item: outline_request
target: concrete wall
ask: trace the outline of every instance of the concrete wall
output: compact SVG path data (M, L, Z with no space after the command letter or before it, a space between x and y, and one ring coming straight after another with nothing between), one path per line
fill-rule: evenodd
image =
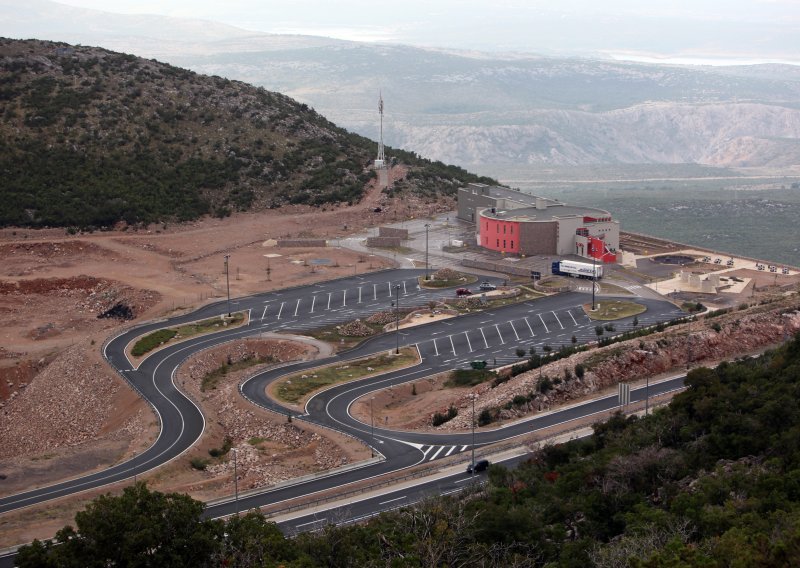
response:
M459 262L463 267L475 268L512 275L523 276L530 277L530 269L517 266L511 266L506 263L498 263L490 261L486 261L469 259L463 259Z
M398 247L402 246L403 239L399 237L386 237L381 236L377 237L368 237L365 244L369 247Z
M379 227L378 237L393 237L403 239L408 239L408 229L397 228L389 227Z
M284 239L279 241L278 239L277 246L282 247L295 247L299 248L306 247L327 247L327 241L323 239Z
M458 202L457 217L462 220L475 223L478 216L476 212L477 208L493 207L496 206L496 199L490 196L482 194L481 189L470 187L458 189Z

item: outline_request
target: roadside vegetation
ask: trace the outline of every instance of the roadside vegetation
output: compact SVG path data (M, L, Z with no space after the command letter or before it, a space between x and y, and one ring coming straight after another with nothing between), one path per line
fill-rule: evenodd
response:
M417 350L412 347L401 348L399 356L392 351L364 358L307 370L283 377L277 383L274 388L275 395L280 401L295 404L299 403L308 395L339 383L357 380L371 375L375 375L411 366L419 362Z
M224 317L216 317L172 328L165 328L146 335L135 342L131 350L132 356L139 357L153 350L174 340L186 339L194 336L206 334L241 325L246 320L243 312L235 312L230 318Z
M459 286L464 287L473 284L478 281L478 277L473 275L464 273L447 268L443 268L431 274L431 278L426 280L424 274L418 278L420 286L423 288L435 289L453 287Z
M245 358L234 363L229 360L224 362L217 368L204 375L201 380L201 391L204 392L210 390L216 389L219 382L229 373L234 372L259 365L276 362L275 358L271 356L257 357L248 354Z
M635 302L620 300L611 300L603 298L603 299L596 301L596 310L591 310L591 303L584 305L584 310L591 320L608 321L616 320L638 315L646 311L646 306Z
M75 526L61 529L52 543L37 541L21 548L17 566L120 565L147 554L153 565L282 565L288 568L307 566L501 566L604 567L621 566L661 567L794 566L800 541L800 401L797 370L800 366L800 334L780 348L755 358L690 371L686 390L647 417L617 415L594 426L593 436L559 445L546 445L513 470L490 465L487 486L384 513L364 523L335 526L289 538L257 511L225 521L201 519L203 504L182 495L151 492L143 482L124 489L120 497L102 496L76 515ZM143 533L135 527L153 527Z

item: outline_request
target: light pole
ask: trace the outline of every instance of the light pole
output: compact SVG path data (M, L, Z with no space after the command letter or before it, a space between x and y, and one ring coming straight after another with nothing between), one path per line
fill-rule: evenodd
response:
M590 242L589 248L593 263L592 264L593 268L592 279L592 311L596 311L595 300L596 276L596 260L594 254L594 247L593 242Z
M266 270L267 276L267 281L271 281L271 267L270 260L271 260L269 256L267 256L267 266Z
M475 393L471 393L472 405L472 436L471 465L472 463L471 471L471 475L474 476L475 474L475 400L476 396Z
M238 448L232 448L234 455L234 470L235 492L235 508L237 517L239 513L238 496Z
M426 222L424 226L425 228L425 259L425 280L427 281L430 279L429 274L429 251L428 240L429 230L430 224Z
M396 293L395 308L396 338L396 349L395 354L399 356L399 295L400 285L396 285L395 288Z
M230 297L229 276L229 259L230 255L226 254L224 257L224 262L226 278L227 301L227 305L228 317L231 317Z
M374 447L375 443L374 430L374 401L375 397L374 396L370 398L370 403L371 425L371 436L372 440L371 447L371 454L374 458Z

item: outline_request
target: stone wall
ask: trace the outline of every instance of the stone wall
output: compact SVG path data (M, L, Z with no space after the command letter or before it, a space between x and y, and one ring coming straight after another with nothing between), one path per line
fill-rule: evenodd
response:
M391 237L403 239L408 239L409 237L407 229L388 227L379 227L379 237Z
M302 248L306 247L310 248L327 247L327 241L323 239L283 239L278 241L277 245L280 247L285 247Z
M380 236L378 237L368 237L366 243L367 247L398 247L402 246L402 239L398 237L386 237Z

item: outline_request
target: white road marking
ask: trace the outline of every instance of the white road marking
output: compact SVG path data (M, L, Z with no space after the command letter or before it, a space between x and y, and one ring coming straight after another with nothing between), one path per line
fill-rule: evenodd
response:
M359 286L358 289L358 302L356 303L361 303L362 301L362 287Z
M499 326L498 324L495 324L496 329L499 337L500 337L501 342L504 346L505 342L500 331Z
M445 455L444 457L451 455L456 448L456 446L451 446L449 450Z
M382 502L377 503L380 505L383 505L401 500L406 499L406 496L402 496Z
M511 324L512 330L513 330L517 340L518 340L519 342L520 338L516 330L514 324L513 326L513 321L509 321L510 326Z
M535 337L535 333L534 333L530 324L526 316L524 319L524 320L529 328L529 330L531 334L532 337Z
M573 321L576 326L578 325L577 322L574 317L570 310L567 310L567 312L573 320Z
M261 320L263 321L265 318L267 312L268 306L268 305L264 307L264 310L262 314Z
M331 300L332 292L329 292L328 295L327 307L325 308L328 310L330 310L330 306Z
M318 523L327 521L326 517L321 519L319 519L305 523L296 525L297 528Z
M451 344L451 346L454 356L458 356L457 355L454 344L453 337L451 334L449 337Z
M373 291L374 295L373 300L377 300L377 284L373 284Z
M297 301L296 308L294 314L295 318L298 314L299 306L301 302L301 301L299 298Z
M471 353L473 352L473 348L472 348L470 339L467 331L464 332L464 333L468 343L469 351Z
M467 445L463 445L459 451L462 452L466 450L469 446Z
M439 446L436 452L429 458L428 457L428 461L431 461L435 459L444 448L444 446Z
M549 333L549 330L546 325L540 313L538 316L540 319L540 320L545 328L546 332Z
M563 325L560 321L560 320L557 315L554 311L552 311L553 315L554 315L558 323L562 330L565 329Z
M312 304L311 308L310 313L313 313L314 312L315 302L317 296L316 295L312 295Z
M406 282L404 279L403 284L403 294L406 295L407 293Z
M282 309L283 309L285 302L281 302L281 304L277 317L278 320L282 319L281 318Z
M436 340L434 337L433 342L435 350L435 355L438 356L439 356L438 346L437 345Z
M485 334L483 330L483 328L479 328L485 343L485 347L488 349L489 347L488 342L486 339Z
M346 299L347 289L343 290L343 307L346 306Z

